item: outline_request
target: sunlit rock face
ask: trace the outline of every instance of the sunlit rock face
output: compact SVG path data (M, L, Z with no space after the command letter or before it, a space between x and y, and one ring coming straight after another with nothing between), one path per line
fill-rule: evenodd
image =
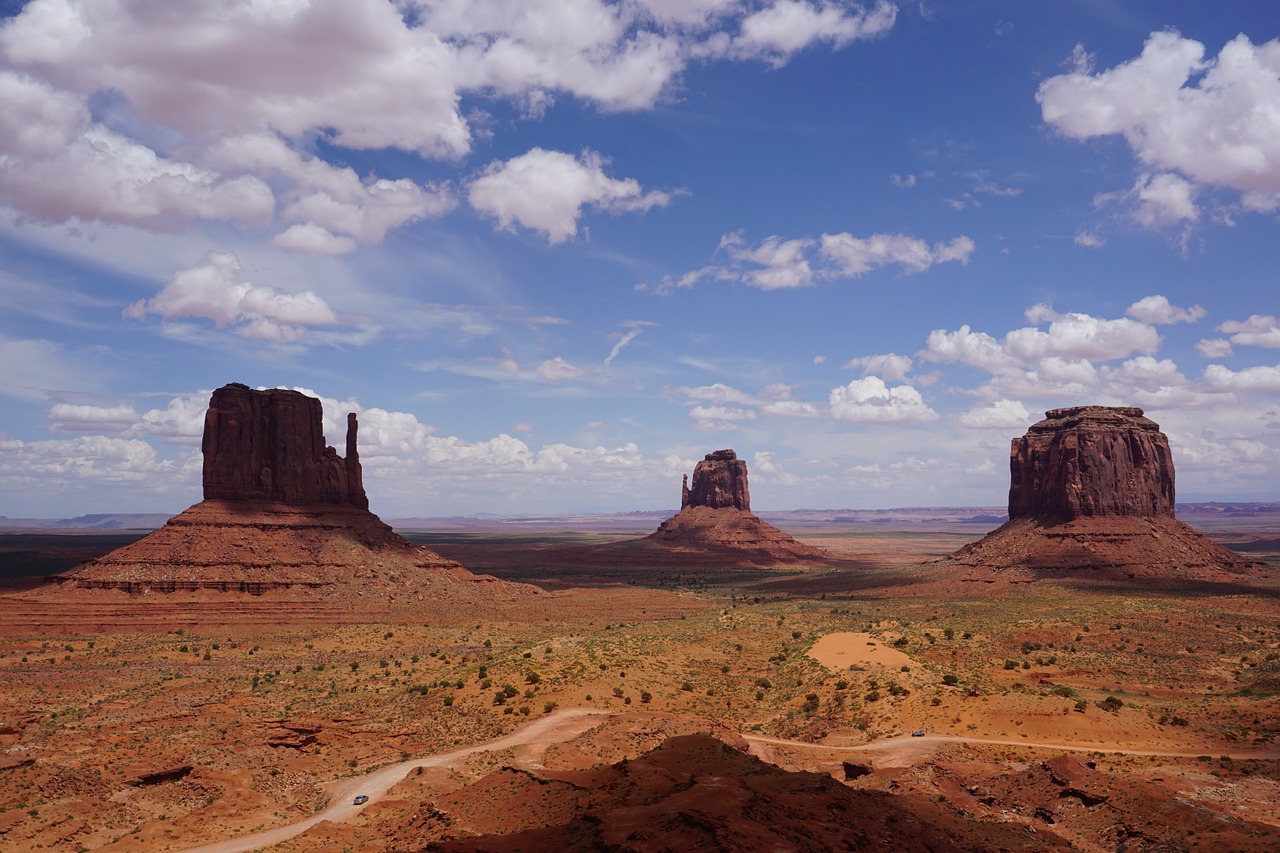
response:
M233 382L214 391L206 415L202 447L204 456L203 475L204 498L214 500L247 501L274 501L297 506L342 505L368 509L356 443L358 425L354 412L348 415L345 458L339 457L335 449L324 444L321 400L295 391L281 389L255 390Z
M1009 521L977 542L968 545L934 565L960 581L990 582L997 579L1022 582L1051 577L1082 577L1113 580L1151 579L1232 582L1240 577L1267 574L1267 568L1212 541L1175 518L1174 468L1168 439L1139 407L1084 406L1051 410L1023 436L1011 441Z
M1132 407L1084 406L1049 410L1045 419L1031 426L1025 436L1012 440L1009 509L1010 518L1032 517L1044 520L1064 520L1100 516L1173 517L1175 504L1174 469L1168 440L1155 422L1143 416L1143 409Z
M750 503L746 462L738 459L734 450L724 449L707 454L695 467L691 486L686 476L682 489L682 509L686 507L732 508L750 511Z

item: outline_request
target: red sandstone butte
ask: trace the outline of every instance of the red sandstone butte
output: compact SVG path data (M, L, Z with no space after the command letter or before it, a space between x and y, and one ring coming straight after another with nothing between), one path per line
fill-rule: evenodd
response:
M140 596L155 593L244 593L309 600L359 608L420 607L422 602L480 606L540 594L535 588L474 574L433 552L405 541L368 509L357 448L356 414L348 415L345 459L323 442L321 401L298 392L278 389L254 390L234 382L213 392L205 422L203 482L206 499L184 511L148 536L54 578L60 588L52 592L114 590Z
M952 569L963 580L988 581L998 576L1017 581L1045 577L1140 578L1221 581L1265 573L1266 567L1220 545L1175 519L1174 464L1166 435L1137 407L1080 406L1046 411L1046 418L1030 427L1024 436L1011 441L1010 521L977 542L932 565Z
M1084 406L1047 411L1045 420L1031 426L1025 436L1012 440L1009 518L1032 516L1047 520L1101 516L1174 517L1174 467L1168 441L1157 424L1144 416L1142 408Z
M214 390L206 416L202 445L204 498L211 500L276 501L294 505L348 505L367 510L369 503L364 491L357 447L357 415L348 413L345 459L338 456L335 449L324 444L321 401L296 391L281 389L256 391L236 382Z
M731 448L708 453L695 467L691 484L686 476L682 485L682 508L676 515L662 523L658 530L639 542L657 546L668 551L712 552L753 563L790 563L824 561L831 556L823 550L800 542L751 513L746 463Z

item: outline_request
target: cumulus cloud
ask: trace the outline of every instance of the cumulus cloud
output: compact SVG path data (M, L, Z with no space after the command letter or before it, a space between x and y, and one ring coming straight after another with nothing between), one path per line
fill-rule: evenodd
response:
M1207 358L1224 358L1234 355L1233 349L1229 341L1224 339L1203 339L1195 344L1195 349L1203 356Z
M1219 326L1218 330L1230 335L1230 342L1238 345L1255 346L1280 350L1280 320L1270 315L1251 315L1246 321L1228 321Z
M1207 391L1216 392L1273 393L1280 392L1280 365L1249 367L1236 372L1220 364L1212 364L1206 367L1202 379L1203 386Z
M875 234L865 238L855 237L847 232L789 239L773 235L754 245L749 244L742 231L723 234L716 251L728 257L728 264L710 265L674 278L669 276L653 288L642 285L639 289L666 295L679 288L690 287L704 280L737 281L765 290L789 289L807 286L824 280L855 278L882 267L896 266L905 274L920 273L935 265L948 262L966 263L976 246L970 238L963 236L931 245L921 239L900 234Z
M1164 295L1154 295L1145 297L1130 305L1126 312L1127 316L1140 322L1152 325L1165 325L1198 321L1206 316L1206 311L1201 305L1194 305L1189 308L1182 308L1172 305Z
M803 0L778 0L749 15L741 22L739 35L722 44L725 53L736 58L763 59L776 66L781 66L795 53L819 41L828 41L839 48L854 40L878 37L888 32L895 23L897 10L894 4L880 0L873 9L849 9L835 3L810 3Z
M976 405L958 416L957 421L963 426L975 429L995 429L1010 430L1024 427L1032 422L1033 418L1024 405L1018 400L999 399L983 404Z
M1083 140L1099 136L1122 135L1145 170L1134 189L1138 221L1157 226L1196 219L1193 199L1196 186L1222 187L1240 191L1244 209L1275 209L1272 203L1280 191L1280 114L1272 106L1280 100L1280 39L1255 46L1243 33L1226 44L1217 57L1206 58L1205 46L1169 30L1150 34L1140 56L1096 73L1091 58L1078 46L1074 71L1044 80L1037 93L1044 121L1071 139Z
M923 423L936 420L939 415L927 405L918 391L909 385L887 386L883 379L875 376L867 376L831 390L828 403L831 416L835 419L865 424L892 424Z
M240 280L241 266L235 254L211 252L205 265L181 271L154 297L136 302L124 310L125 316L139 319L152 314L168 319L201 318L212 320L218 327L228 327L239 336L277 342L297 341L305 335L309 327L331 325L337 322L337 315L324 300L311 291L286 293Z
M1144 174L1138 176L1133 187L1128 192L1102 193L1095 197L1094 204L1099 207L1112 203L1119 203L1125 207L1127 217L1146 227L1156 229L1175 226L1184 223L1193 223L1199 219L1200 211L1195 202L1196 185L1174 173Z
M535 118L563 94L607 110L651 110L691 61L762 59L777 66L812 44L838 48L891 30L897 9L884 0L867 9L840 3L781 0L762 5L723 0L578 0L568 3L551 0L356 0L266 4L241 0L190 0L176 16L167 6L139 0L32 0L0 25L0 150L0 190L15 209L46 221L93 220L159 229L206 218L265 227L278 218L286 225L272 243L287 249L330 256L381 240L390 228L445 213L454 206L449 188L393 177L359 176L309 155L315 139L347 149L394 149L456 162L471 151L473 133L463 101L474 98L504 98ZM665 204L665 194L640 192L631 183L607 178L584 160L575 174L562 163L560 174L575 185L545 221L524 208L507 209L480 189L477 202L506 223L527 222L554 241L568 237L583 203L615 211Z
M853 358L844 367L852 369L860 369L864 375L875 374L891 381L903 381L912 368L913 362L912 357L899 355L895 353L876 355Z
M493 162L469 185L468 199L473 208L496 218L500 227L513 231L515 224L543 233L551 244L560 243L575 235L583 208L589 206L610 213L644 211L656 206L665 206L670 200L670 194L659 191L645 191L635 179L613 179L604 173L605 159L590 150L577 156L533 147L529 152L504 162Z

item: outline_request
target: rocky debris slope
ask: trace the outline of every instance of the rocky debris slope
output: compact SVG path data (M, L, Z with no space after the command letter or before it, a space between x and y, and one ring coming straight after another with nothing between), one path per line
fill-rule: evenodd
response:
M348 415L345 459L323 443L321 401L296 392L277 389L258 391L234 383L214 391L205 421L204 499L147 536L53 579L65 590L117 590L132 594L214 591L322 600L343 606L413 606L428 600L479 604L540 594L535 588L469 573L458 564L405 540L368 510L356 445L357 425L355 413Z
M663 522L653 534L639 541L669 551L718 552L761 563L790 563L824 561L830 556L824 550L804 544L751 513L746 463L731 449L710 452L695 467L691 484L686 477L682 485L682 507L679 513Z
M1174 467L1167 437L1136 407L1083 406L1051 410L1022 437L1012 440L1008 523L935 565L954 570L962 580L993 580L993 571L1010 580L1082 576L1111 579L1164 578L1216 582L1265 573L1266 567L1212 541L1174 518Z
M908 851L967 850L1046 850L1071 848L1049 830L1030 835L1021 825L974 821L951 814L921 798L905 798L853 790L822 774L782 771L706 734L674 737L640 757L594 770L530 772L504 768L420 809L416 818L389 839L393 848L450 851L582 850L639 851L676 850L765 850L818 851L861 849Z

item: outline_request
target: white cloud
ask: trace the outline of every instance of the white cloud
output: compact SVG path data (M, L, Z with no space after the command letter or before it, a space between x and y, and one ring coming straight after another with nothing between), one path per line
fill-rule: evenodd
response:
M243 175L227 176L192 163L165 158L149 148L92 121L84 98L23 74L0 70L0 151L0 193L8 204L44 221L58 222L79 219L129 224L147 228L172 228L175 222L199 219L230 220L259 225L270 221L275 202L271 188L259 178Z
M840 276L854 277L884 266L898 265L908 274L921 272L938 263L955 262L966 264L976 245L969 237L960 236L947 243L938 243L931 247L921 239L900 234L875 234L867 238L858 238L846 232L836 234L823 234L821 240L821 254L834 264Z
M196 220L226 220L262 228L278 217L288 226L273 243L288 249L324 255L351 251L351 242L378 243L389 229L448 212L455 202L447 187L371 175L360 176L307 154L317 137L336 147L368 150L395 149L456 162L471 151L472 133L461 102L468 97L503 97L536 118L563 92L607 110L650 110L691 60L762 58L779 65L795 52L820 42L835 48L889 31L897 10L883 0L869 10L839 4L779 0L762 7L725 0L626 0L432 0L263 3L250 0L189 0L177 16L166 5L130 0L32 0L0 25L0 151L0 191L14 208L46 222L98 221L161 229ZM640 192L633 182L607 179L592 162L582 161L578 176L559 172L576 185L543 220L532 208L509 209L480 191L476 201L506 223L527 222L556 242L574 234L578 208L587 203L614 211L665 204L666 193Z
M912 368L913 362L912 357L899 355L895 353L875 355L854 358L845 364L845 368L856 369L861 369L863 375L875 374L891 381L900 381L904 380Z
M671 198L670 194L658 191L644 191L635 179L613 179L604 173L605 159L594 152L585 151L577 157L563 152L535 148L506 162L493 162L469 185L468 199L472 207L497 219L500 227L510 230L517 224L543 233L553 245L577 234L577 223L585 205L612 213L647 210L656 206L665 206Z
M810 3L803 0L776 0L772 4L749 15L742 21L740 34L727 44L726 51L730 56L743 59L756 58L764 59L779 67L795 53L819 41L828 41L838 48L854 40L872 38L885 34L891 29L896 19L897 7L882 0L872 9L851 12L836 3Z
M0 333L0 364L5 365L0 372L0 395L29 400L44 400L61 391L82 389L92 372L92 367L87 370L83 360L67 352L61 344L43 339L12 338Z
M1076 233L1074 237L1074 241L1075 245L1087 248L1100 248L1106 244L1106 240L1096 232L1081 231Z
M889 424L922 423L935 420L939 417L925 402L919 392L909 385L887 386L883 379L875 376L867 376L831 390L829 397L829 407L831 415L834 419L866 424Z
M770 236L755 247L748 247L740 231L723 236L718 248L726 253L742 269L741 280L765 290L793 288L811 284L814 276L806 253L816 242L808 238L782 240L776 236Z
M646 321L627 321L622 324L628 331L620 335L603 363L604 367L610 366L624 348L637 338L646 328L658 325L658 324Z
M1275 349L1280 348L1280 321L1275 316L1254 314L1244 321L1228 321L1219 326L1218 330L1230 335L1230 342L1237 345L1254 346Z
M130 405L124 404L106 407L81 404L57 403L49 409L47 416L53 431L76 433L92 432L111 433L128 431L140 421L138 413Z
M560 381L582 377L590 374L589 370L572 364L561 357L557 357L541 362L535 370L536 375L540 378L549 381Z
M1203 356L1207 358L1221 358L1233 356L1234 352L1229 341L1224 339L1203 339L1195 344L1195 349Z
M1213 392L1271 393L1280 392L1280 365L1272 366L1259 366L1233 371L1223 365L1211 364L1206 367L1202 379L1202 384L1206 390Z
M135 302L124 311L126 317L140 318L152 313L167 319L202 318L213 320L218 327L229 327L240 336L278 342L295 341L307 334L307 327L332 325L337 322L337 316L324 300L311 291L286 293L240 280L241 265L235 255L228 253L210 253L206 265L181 271L153 298Z
M957 416L958 423L966 427L976 429L991 429L1012 430L1028 426L1033 420L1032 416L1021 402L1016 400L1000 399L987 403L977 405Z
M1140 56L1097 74L1078 46L1076 70L1044 81L1036 94L1045 121L1070 138L1081 140L1112 134L1122 134L1141 163L1156 174L1138 179L1139 219L1151 225L1195 219L1192 184L1232 188L1251 198L1254 208L1267 206L1259 201L1280 192L1280 112L1273 108L1280 99L1280 39L1255 46L1243 33L1226 44L1216 58L1205 58L1205 46L1169 30L1150 35Z
M1040 358L1053 356L1099 360L1123 358L1135 352L1154 353L1160 344L1160 336L1152 326L1127 318L1104 320L1080 313L1054 314L1047 331L1029 327L1010 331L1005 338L1003 349L1015 359L1024 363Z
M1172 305L1164 295L1154 295L1145 297L1130 305L1126 312L1126 316L1151 325L1163 325L1194 322L1204 318L1207 312L1201 305L1194 305L1189 308L1182 308Z
M332 256L350 253L356 249L356 242L348 237L334 235L323 227L313 222L297 223L271 240L272 245L306 254L318 256Z
M1194 201L1196 189L1194 184L1172 173L1141 174L1130 191L1119 196L1130 205L1129 215L1138 223L1149 228L1158 228L1172 226L1185 222L1191 223L1199 219L1200 212Z
M716 251L729 257L729 264L707 266L674 278L668 277L655 287L639 287L665 296L677 288L690 287L703 280L737 281L765 290L791 289L811 285L818 281L856 277L885 266L898 266L906 275L921 272L937 264L949 262L966 263L975 248L973 241L965 235L931 246L921 239L900 234L874 234L866 238L858 238L846 232L785 240L775 235L767 237L755 246L749 245L742 231L723 234Z

